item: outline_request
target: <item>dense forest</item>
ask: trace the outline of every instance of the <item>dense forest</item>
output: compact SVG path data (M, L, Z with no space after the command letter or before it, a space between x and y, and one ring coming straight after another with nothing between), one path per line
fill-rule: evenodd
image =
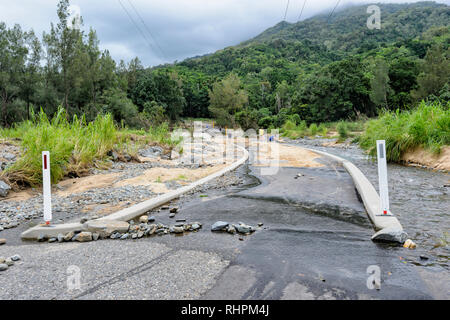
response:
M450 96L449 80L450 76L450 6L430 2L421 2L413 4L389 5L380 4L382 15L381 29L369 30L366 25L367 17L366 6L351 7L335 13L329 21L327 15L319 15L297 23L282 22L253 39L202 57L191 58L177 63L149 68L144 68L138 58L128 62L115 62L107 51L101 51L95 30L86 31L71 24L68 11L69 0L61 0L57 8L59 21L39 38L33 31L25 31L18 25L9 27L0 21L0 125L7 127L28 117L42 108L49 115L55 114L62 105L70 116L84 116L88 122L101 113L111 113L116 122L129 127L144 128L170 120L174 121L182 117L214 117L220 125L241 126L245 129L279 127L288 119L301 119L311 123L316 123L375 116L382 110L410 109L423 100L447 102Z

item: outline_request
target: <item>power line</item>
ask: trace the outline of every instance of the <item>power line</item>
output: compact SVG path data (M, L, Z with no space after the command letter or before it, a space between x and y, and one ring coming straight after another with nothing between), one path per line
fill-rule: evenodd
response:
M338 0L336 5L333 10L330 14L327 20L328 23L330 19L338 6L341 0Z
M283 21L287 21L286 20L287 15L290 2L290 0L288 0L286 8L284 17Z
M135 26L136 28L141 34L144 39L152 50L154 50L154 49L147 37L145 35L139 27L138 25L128 11L122 3L121 0L118 0L122 8L126 13L129 18Z
M299 22L301 18L306 4L307 0L304 0L303 6L300 13L298 20Z
M131 6L145 28L148 33L160 51L164 57L165 58L167 59L167 57L165 53L162 49L158 42L156 40L146 23L144 21L142 17L137 10L130 0L127 0L130 5Z

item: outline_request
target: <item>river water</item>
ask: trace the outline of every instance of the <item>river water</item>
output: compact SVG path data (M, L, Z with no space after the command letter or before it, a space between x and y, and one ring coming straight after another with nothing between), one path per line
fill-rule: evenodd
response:
M397 217L410 238L418 245L414 255L410 258L410 262L423 266L434 267L442 267L450 271L450 188L445 186L450 183L450 177L448 173L394 164L388 164L388 175L390 206L391 212ZM378 174L376 161L371 160L358 146L353 144L346 148L342 147L323 147L324 139L301 139L289 142L330 153L351 161L365 174L378 191Z

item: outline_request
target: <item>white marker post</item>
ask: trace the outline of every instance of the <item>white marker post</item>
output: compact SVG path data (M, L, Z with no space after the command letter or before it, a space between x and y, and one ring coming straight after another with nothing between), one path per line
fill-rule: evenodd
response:
M50 166L50 153L47 151L42 151L42 159L43 181L43 196L44 204L43 202L44 208L44 220L47 226L49 225L52 219L51 193L51 189Z
M378 214L383 216L390 215L389 206L388 182L387 173L387 166L386 155L385 140L377 140L377 152L378 166L379 184L379 188L381 212Z

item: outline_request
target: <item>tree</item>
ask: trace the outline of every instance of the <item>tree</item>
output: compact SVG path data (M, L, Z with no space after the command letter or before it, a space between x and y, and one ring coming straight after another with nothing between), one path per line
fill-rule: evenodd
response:
M217 119L219 125L234 125L235 123L233 115L240 110L248 101L248 96L246 92L241 89L241 85L239 77L235 73L231 73L221 81L213 84L213 88L209 91L210 105L209 110Z
M449 61L450 51L449 47L446 52L441 44L436 44L429 49L425 57L422 68L422 72L418 77L417 81L418 85L418 89L412 92L413 97L418 100L424 99L431 95L439 96L439 93L446 83L448 83L450 79L450 63Z
M370 97L373 103L378 106L382 106L387 108L387 94L389 89L389 85L388 66L383 58L376 58L373 73L373 77L370 81L371 89Z

